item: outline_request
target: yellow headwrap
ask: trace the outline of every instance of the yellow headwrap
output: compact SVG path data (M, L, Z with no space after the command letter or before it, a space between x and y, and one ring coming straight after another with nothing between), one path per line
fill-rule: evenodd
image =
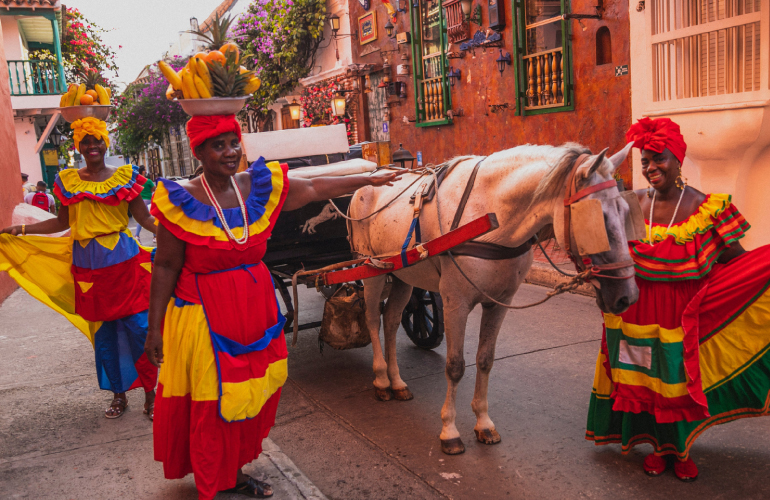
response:
M110 143L106 122L92 117L86 117L72 122L71 127L74 133L73 137L75 147L79 152L79 144L86 135L91 135L97 138L103 139L107 147L109 147Z

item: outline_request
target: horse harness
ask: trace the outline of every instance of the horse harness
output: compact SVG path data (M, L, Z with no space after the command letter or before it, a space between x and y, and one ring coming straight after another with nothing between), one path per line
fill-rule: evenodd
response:
M565 250L571 260L575 265L578 272L591 271L588 273L590 278L624 279L630 279L635 275L623 276L613 276L601 273L605 271L611 271L634 267L634 261L629 259L613 263L601 264L594 264L588 255L581 255L577 248L573 249L571 244L573 229L571 225L571 206L593 193L617 187L617 182L613 179L578 190L577 191L576 174L579 168L591 155L582 153L575 161L566 181L564 204L564 240Z
M507 247L493 243L473 241L467 241L452 248L451 253L457 256L468 256L488 260L502 260L515 258L525 254L538 242L536 235L517 247ZM423 201L431 201L451 168L444 165L439 168L436 173L436 182L429 181L420 185L412 197L414 205L414 213L413 226L416 225L419 240L419 223L417 222ZM459 227L464 211L473 189L478 172L482 163L486 158L486 156L476 163L469 177L454 216L450 228L451 232ZM411 235L411 230L406 243L407 246Z

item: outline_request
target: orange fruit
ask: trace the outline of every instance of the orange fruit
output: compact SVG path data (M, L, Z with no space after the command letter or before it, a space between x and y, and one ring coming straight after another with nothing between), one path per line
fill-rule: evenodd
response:
M94 102L94 98L89 94L85 94L81 97L80 101L80 105L92 105Z
M194 55L193 58L203 60L201 61L206 61L207 53L203 52L199 52Z
M98 95L96 91L94 90L88 90L84 93L88 95L89 95L95 100L99 99L98 98Z
M218 50L214 50L205 55L205 60L210 63L219 62L224 65L226 58L224 54Z
M231 51L235 53L235 60L236 64L238 63L239 59L239 50L237 46L233 43L228 43L220 47L220 52L221 52L225 55L227 55Z

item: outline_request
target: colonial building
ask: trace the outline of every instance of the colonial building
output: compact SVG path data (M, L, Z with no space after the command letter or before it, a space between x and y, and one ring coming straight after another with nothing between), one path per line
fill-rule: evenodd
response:
M744 246L751 248L770 243L770 199L767 195L770 177L770 2L763 0L646 0L630 4L631 32L631 63L635 76L632 87L632 112L634 119L642 117L669 117L679 124L688 146L683 171L690 184L704 192L725 192L734 195L733 200L753 226L744 240ZM646 185L640 173L635 171L635 181L639 187Z
M361 116L362 139L389 140L395 148L401 143L424 163L439 163L456 155L469 154L485 155L526 143L555 144L578 142L597 152L608 146L612 152L622 149L631 114L629 31L629 8L627 0L389 0L350 0L348 5L353 38L352 63L362 69ZM620 171L627 184L631 184L630 164Z

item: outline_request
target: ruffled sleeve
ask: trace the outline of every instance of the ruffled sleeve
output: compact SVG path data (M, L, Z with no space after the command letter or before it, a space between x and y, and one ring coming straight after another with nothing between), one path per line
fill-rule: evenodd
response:
M77 169L72 168L61 171L55 179L53 191L62 204L66 206L88 199L112 206L117 206L123 201L129 202L139 196L147 179L134 171L131 165L125 165L117 169L110 178L101 182L85 181L81 179Z
M675 281L701 279L709 273L721 254L733 243L743 237L750 226L736 208L732 205L730 194L711 194L701 205L697 212L681 223L673 225L667 232L664 225L654 224L652 228L654 245L650 245L647 240L629 242L630 253L635 262L636 275L640 278L652 281Z
M251 177L251 188L249 196L245 201L250 239L247 247L238 246L230 241L214 208L195 199L184 187L173 181L159 178L150 211L162 225L180 239L188 243L222 249L244 249L267 241L288 192L288 167L277 162L265 163L264 158L260 158L250 166L248 171ZM239 208L223 209L225 221L235 237L240 238L243 234L245 224Z

